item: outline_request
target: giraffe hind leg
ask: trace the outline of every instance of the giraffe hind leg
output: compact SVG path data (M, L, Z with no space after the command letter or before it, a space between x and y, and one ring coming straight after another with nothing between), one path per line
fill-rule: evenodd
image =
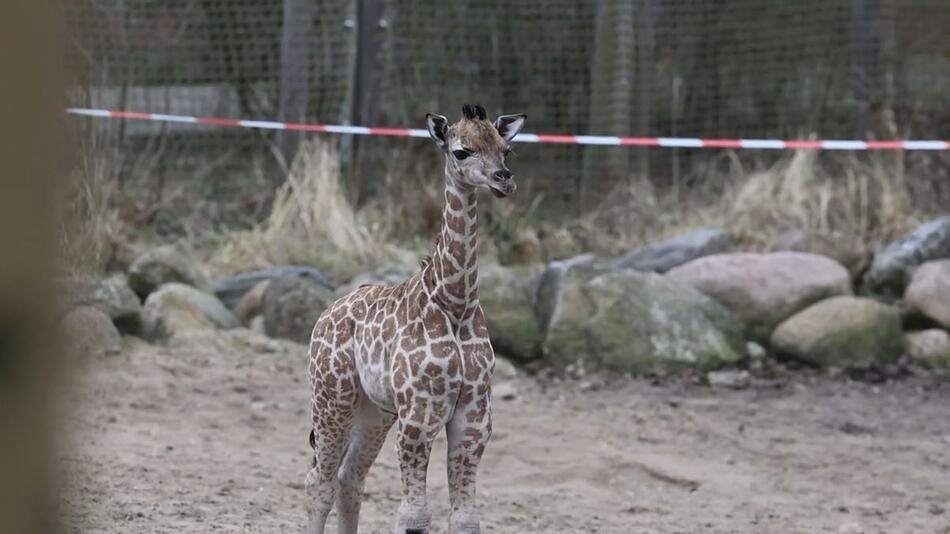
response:
M348 438L353 425L358 402L356 371L346 351L334 351L324 345L314 355L315 364L311 366L314 390L312 403L313 423L312 435L313 454L313 466L308 473L305 486L308 498L309 534L323 534L326 521L335 500L338 486L337 472L346 452Z
M358 522L365 479L382 446L395 419L395 415L384 412L377 408L365 395L361 397L360 407L348 440L347 451L338 472L339 490L337 502L338 534L355 534L358 530Z

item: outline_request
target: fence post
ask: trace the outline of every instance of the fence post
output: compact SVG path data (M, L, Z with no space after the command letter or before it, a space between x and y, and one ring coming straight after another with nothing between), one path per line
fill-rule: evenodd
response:
M307 107L309 100L311 41L310 31L312 27L315 3L310 0L283 0L283 16L280 57L278 118L282 122L303 122L306 118ZM281 130L276 133L277 149L288 171L302 138L301 132ZM275 187L280 186L286 178L285 169L272 173L272 180Z
M635 3L623 0L601 0L597 5L596 26L591 71L591 97L588 129L591 134L628 135L631 130L632 109L638 73L636 66L636 23L634 15ZM583 209L590 208L609 183L618 179L626 179L629 168L629 151L588 146L585 150L583 181L580 188L580 203Z
M872 50L873 45L871 36L869 11L867 0L852 0L852 86L853 96L856 105L855 114L854 135L856 139L861 139L866 135L868 128L868 120L870 88L872 75L874 54Z
M367 125L376 121L377 114L380 29L383 6L383 0L364 0L356 2L356 47L350 115L350 124ZM350 149L348 165L350 177L360 182L357 196L368 194L375 185L363 175L369 151L362 149L360 136L354 136Z

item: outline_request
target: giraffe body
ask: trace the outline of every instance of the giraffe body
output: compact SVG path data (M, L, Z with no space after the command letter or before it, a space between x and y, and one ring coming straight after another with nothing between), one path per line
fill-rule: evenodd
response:
M430 520L426 490L426 473L433 440L444 427L448 442L447 472L450 491L450 533L479 533L479 515L474 499L477 466L491 434L491 381L494 359L485 318L478 301L478 279L476 253L477 188L489 189L497 196L506 196L516 189L504 162L508 144L524 123L524 115L501 116L492 125L480 106L463 106L463 120L449 127L444 116L426 116L431 137L446 155L443 225L432 257L423 261L420 271L397 286L364 285L332 304L315 323L310 349L310 383L312 391L314 465L307 477L311 534L322 533L329 512L336 502L339 533L356 533L364 479L391 427L396 425L396 443L404 493L394 526L397 534L428 533Z

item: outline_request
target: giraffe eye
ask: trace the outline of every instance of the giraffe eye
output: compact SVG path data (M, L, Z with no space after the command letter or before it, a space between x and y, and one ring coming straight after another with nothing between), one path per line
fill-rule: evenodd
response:
M468 151L459 149L461 150L455 150L454 149L453 154L457 160L463 160L470 156L472 154Z

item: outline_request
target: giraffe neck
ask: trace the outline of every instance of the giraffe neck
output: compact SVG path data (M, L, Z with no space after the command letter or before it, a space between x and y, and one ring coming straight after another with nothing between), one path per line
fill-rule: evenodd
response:
M461 184L446 170L445 202L441 228L435 251L423 277L430 295L442 306L457 325L472 316L478 304L477 245L477 194L475 188Z

